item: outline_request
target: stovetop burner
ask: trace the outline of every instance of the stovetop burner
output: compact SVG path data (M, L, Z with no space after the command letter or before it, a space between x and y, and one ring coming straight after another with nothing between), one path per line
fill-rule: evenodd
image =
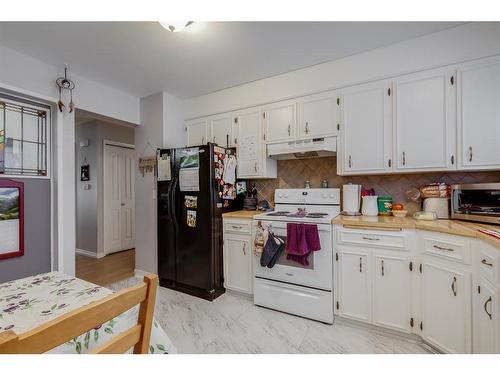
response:
M328 214L327 213L315 212L313 213L309 213L305 216L307 217L312 218L322 218L328 216Z
M290 212L288 211L274 211L276 212L272 212L265 214L268 216L286 216L290 214Z

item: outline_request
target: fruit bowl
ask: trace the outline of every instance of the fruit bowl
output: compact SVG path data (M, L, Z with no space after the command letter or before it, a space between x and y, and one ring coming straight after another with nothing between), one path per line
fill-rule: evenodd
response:
M407 214L407 210L392 210L392 213L394 217L405 217Z

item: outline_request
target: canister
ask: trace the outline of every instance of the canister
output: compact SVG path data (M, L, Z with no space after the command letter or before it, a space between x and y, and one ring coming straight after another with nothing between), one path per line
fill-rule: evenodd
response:
M379 215L390 215L392 210L392 197L388 196L379 196L378 199L378 207Z

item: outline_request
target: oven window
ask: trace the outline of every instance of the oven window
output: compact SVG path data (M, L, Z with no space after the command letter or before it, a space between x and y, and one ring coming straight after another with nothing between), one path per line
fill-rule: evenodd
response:
M500 191L496 190L464 190L457 192L456 201L457 205L456 206L455 212L459 213L472 214L500 215Z
M288 237L279 235L278 237L279 237L285 241L285 247L279 256L277 261L276 264L280 264L279 265L292 267L305 269L309 269L314 270L314 252L310 253L308 259L309 263L310 264L306 266L292 260L288 260L286 250L285 251L287 238Z

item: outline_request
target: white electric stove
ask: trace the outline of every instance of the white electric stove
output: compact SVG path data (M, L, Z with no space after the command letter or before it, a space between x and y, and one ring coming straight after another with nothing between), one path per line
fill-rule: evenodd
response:
M320 242L321 250L310 253L309 258L309 265L305 266L299 263L286 259L286 251L282 252L273 268L269 268L260 266L260 256L254 256L254 304L328 323L333 323L333 234L331 220L340 213L340 189L332 188L325 189L275 189L275 210L254 216L254 226L261 225L268 228L286 241L287 233L287 222L311 224L317 225Z

